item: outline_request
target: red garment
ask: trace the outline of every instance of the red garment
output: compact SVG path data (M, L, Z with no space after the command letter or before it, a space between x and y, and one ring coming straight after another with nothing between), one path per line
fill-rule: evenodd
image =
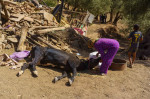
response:
M83 33L82 29L76 28L73 29L77 31L82 35L83 35Z

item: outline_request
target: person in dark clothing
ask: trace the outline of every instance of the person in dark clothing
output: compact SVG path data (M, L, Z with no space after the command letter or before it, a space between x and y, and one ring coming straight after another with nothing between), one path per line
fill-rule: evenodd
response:
M101 14L100 17L100 23L103 23L103 14Z
M104 19L104 23L106 23L107 15L105 13L103 17L104 17L103 21Z
M139 30L139 25L135 24L133 28L134 30L135 31L131 32L128 38L131 42L130 47L129 45L128 55L130 64L129 66L131 69L136 58L136 53L138 49L139 45L139 42L143 40L143 38L142 34ZM131 55L133 55L132 61L131 59Z
M102 23L104 23L104 15L102 13Z

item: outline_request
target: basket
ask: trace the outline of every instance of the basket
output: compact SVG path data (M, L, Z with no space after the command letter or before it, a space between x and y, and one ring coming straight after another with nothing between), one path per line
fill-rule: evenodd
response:
M111 70L117 70L121 71L125 69L127 66L127 61L122 59L114 59L110 67L108 68Z

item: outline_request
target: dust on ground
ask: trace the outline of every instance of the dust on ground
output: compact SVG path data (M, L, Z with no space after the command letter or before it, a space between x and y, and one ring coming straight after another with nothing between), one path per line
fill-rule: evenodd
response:
M67 78L61 80L54 84L52 83L53 77L61 75L61 71L58 69L47 67L37 67L38 72L40 76L36 78L32 77L30 70L27 69L24 74L20 77L15 76L19 71L18 69L14 70L10 70L9 67L0 67L1 72L0 73L0 99L16 99L20 96L24 99L149 99L150 95L150 69L149 62L150 64L150 60L144 61L137 60L133 68L132 69L128 68L125 69L127 70L121 71L113 71L109 70L107 76L103 77L92 71L86 70L88 71L78 72L78 76L75 79L75 81L71 87L67 86L66 87ZM0 53L8 53L9 55L15 51L13 50L4 50L4 51ZM93 32L97 33L96 32L93 28L94 31L90 30L92 34L96 36ZM116 56L118 57L123 58L119 55Z

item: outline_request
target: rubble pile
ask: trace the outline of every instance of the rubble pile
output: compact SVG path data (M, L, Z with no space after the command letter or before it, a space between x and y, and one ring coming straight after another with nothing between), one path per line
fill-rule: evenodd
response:
M25 63L19 63L13 59L11 58L6 54L2 54L1 56L0 54L0 66L9 66L11 68L9 69L14 69L21 68L21 66Z
M87 42L89 39L76 33L77 32L72 29L68 28L69 26L65 24L58 24L58 23L55 18L51 13L51 9L45 6L44 6L41 8L36 8L32 3L26 2L22 2L22 3L10 1L5 3L6 4L5 7L7 11L4 12L7 12L8 18L4 15L2 16L5 20L8 19L8 21L4 22L3 21L2 29L0 37L0 50L4 49L2 48L7 48L7 49L11 48L15 48L17 52L18 51L22 51L30 49L32 46L39 45L45 47L52 47L58 49L63 50L70 53L77 53L79 49L84 50L90 50L87 45ZM2 13L3 14L4 14L3 10ZM66 22L61 21L64 23Z
M51 9L44 6L40 9L35 7L32 3L26 2L21 3L15 2L14 2L16 5L9 3L5 5L7 6L5 6L7 10L8 14L8 20L9 18L8 22L7 22L3 25L4 29L9 28L10 32L12 28L12 31L15 31L15 34L19 34L20 32L20 28L24 26L25 25L29 28L37 28L33 26L47 26L58 27L58 24L53 15L50 13ZM50 27L45 27L48 28Z
M48 40L51 45L55 45L56 46L62 50L66 51L70 53L77 53L81 50L87 51L87 52L92 50L88 48L88 46L87 41L88 43L90 39L82 35L78 34L77 34L75 30L71 28L69 28L63 31L59 31L52 33L46 34L49 36L49 40Z
M2 16L3 20L2 30L0 34L0 50L4 48L10 48L18 45L16 45L19 41L20 37L24 31L22 31L25 26L27 30L28 28L28 31L32 31L32 33L37 32L41 33L41 31L39 30L46 31L43 29L47 29L58 30L53 28L60 27L57 25L59 25L55 18L54 17L50 12L51 12L51 9L45 6L44 6L41 8L36 8L32 3L28 2L22 2L22 3L10 1L6 1L4 0L5 6L5 11L1 11ZM7 12L7 14L5 13L3 12ZM24 34L23 36L25 36ZM27 35L28 37L28 34Z
M0 55L0 66L12 66L17 64L18 63L13 60L11 60L7 54L2 54L4 55Z

